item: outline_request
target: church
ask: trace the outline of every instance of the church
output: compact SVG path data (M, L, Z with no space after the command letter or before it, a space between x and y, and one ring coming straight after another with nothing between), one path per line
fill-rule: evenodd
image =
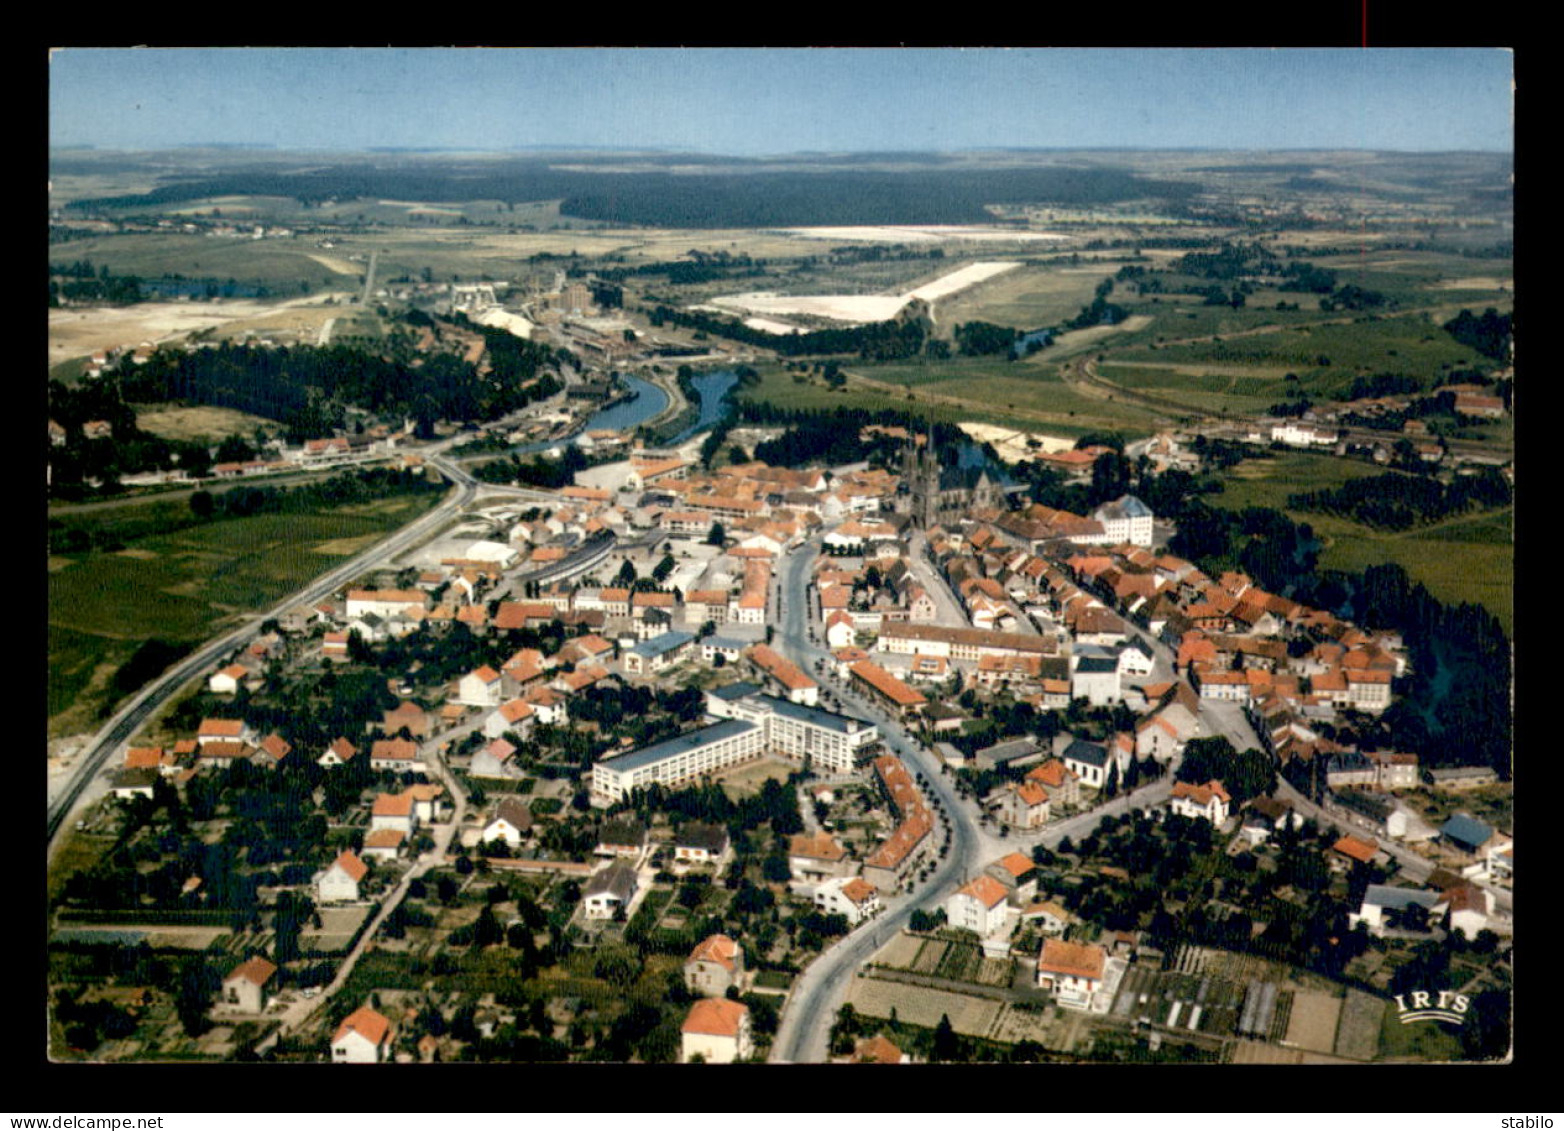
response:
M924 528L955 522L968 517L973 510L1005 506L1004 490L990 477L986 468L942 468L931 426L920 445L917 434L911 434L902 458L902 490L898 495L898 511L908 515Z

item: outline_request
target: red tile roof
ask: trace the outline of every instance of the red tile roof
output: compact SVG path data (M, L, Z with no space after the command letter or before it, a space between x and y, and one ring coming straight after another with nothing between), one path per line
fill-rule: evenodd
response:
M715 962L731 972L737 971L736 956L741 952L738 944L731 938L722 934L716 934L708 937L696 946L691 953L688 961L706 961Z
M1044 944L1038 962L1038 968L1040 972L1096 979L1102 979L1107 952L1100 945L1073 943L1055 939L1047 939Z
M741 1003L721 998L706 998L694 1004L682 1026L682 1032L737 1038L742 1020L748 1013L748 1008Z
M224 981L245 980L257 986L263 986L276 973L278 966L263 957L255 956L236 967Z
M386 1041L391 1031L390 1020L368 1006L363 1006L345 1018L334 1034L333 1044L339 1043L351 1033L356 1033L365 1038L378 1047Z

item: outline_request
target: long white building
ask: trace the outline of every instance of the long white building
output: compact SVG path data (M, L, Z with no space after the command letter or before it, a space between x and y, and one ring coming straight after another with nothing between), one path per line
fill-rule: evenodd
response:
M708 711L717 721L670 739L593 764L591 795L593 803L605 806L621 800L633 790L656 784L675 787L770 752L802 764L807 758L813 768L823 773L848 773L868 757L879 740L878 728L869 722L757 692L752 685L737 685L727 694L708 694Z

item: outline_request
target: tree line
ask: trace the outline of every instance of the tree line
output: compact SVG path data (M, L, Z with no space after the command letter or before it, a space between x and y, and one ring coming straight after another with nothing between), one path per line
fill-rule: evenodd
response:
M1292 494L1288 498L1289 508L1344 517L1376 529L1397 531L1431 523L1474 509L1489 509L1511 505L1514 490L1499 471L1487 467L1474 475L1457 476L1448 485L1422 476L1386 475L1353 479L1334 488Z

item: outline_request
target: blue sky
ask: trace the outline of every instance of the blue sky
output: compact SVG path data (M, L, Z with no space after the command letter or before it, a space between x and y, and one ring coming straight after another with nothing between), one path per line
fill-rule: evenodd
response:
M1500 49L882 49L175 49L60 49L50 61L50 144L135 149L216 142L346 150L378 146L503 149L545 146L641 147L739 155L824 151L947 150L996 147L1341 148L1509 151L1512 147L1512 55Z

